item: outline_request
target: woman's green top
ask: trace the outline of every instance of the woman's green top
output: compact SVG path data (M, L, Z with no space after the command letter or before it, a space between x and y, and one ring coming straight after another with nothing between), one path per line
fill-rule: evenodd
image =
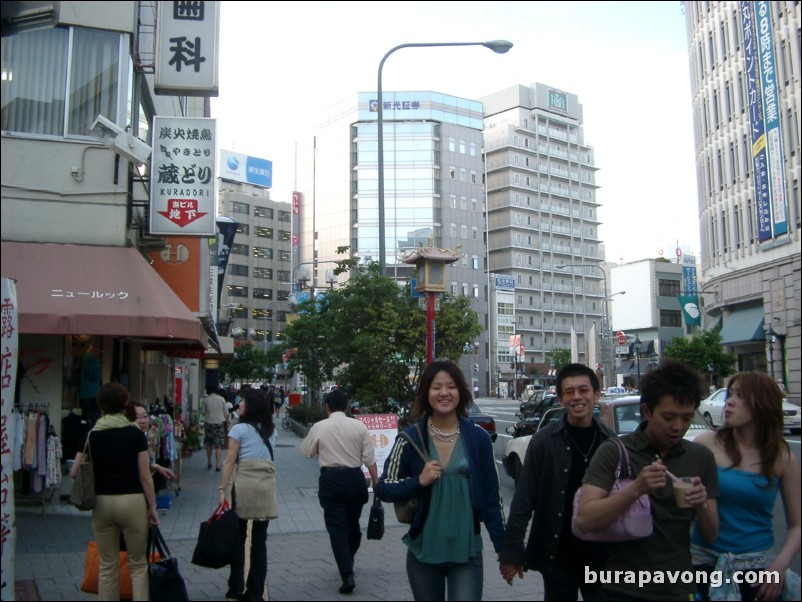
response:
M474 532L474 520L470 490L468 461L463 441L460 436L455 443L449 462L440 479L432 484L431 499L427 517L423 529L413 539L406 535L403 540L411 551L420 562L435 564L448 562L465 563L482 550L482 535ZM439 460L435 446L433 444L431 458Z

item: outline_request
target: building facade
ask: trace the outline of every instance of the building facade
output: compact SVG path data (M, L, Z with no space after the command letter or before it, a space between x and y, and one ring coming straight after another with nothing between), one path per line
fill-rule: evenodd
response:
M802 382L800 372L802 274L800 270L800 4L796 2L684 2L693 103L702 255L701 293L704 311L721 330L725 350L738 354L737 370L765 370L778 380L798 403Z
M488 270L493 274L511 277L515 287L512 325L508 319L507 295L499 295L497 305L491 312L491 369L497 380L512 382L516 356L510 351L509 334L521 335L525 371L537 365L541 374L549 364L549 353L557 349L571 349L574 360L597 366L604 375L600 335L604 334L603 313L604 300L609 294L603 254L598 234L599 219L594 151L584 140L582 107L576 95L539 83L528 86L515 85L484 97L484 148L486 173Z
M219 199L220 213L238 222L235 238L230 249L220 306L220 324L225 333L240 343L248 342L265 351L274 343L282 340L290 309L288 298L292 291L292 216L290 203L273 201L268 188L221 178L219 186ZM265 380L270 382L285 375L280 364L265 375Z
M482 106L479 102L430 91L383 93L386 273L401 282L413 277L413 266L403 263L403 254L429 244L461 253L461 259L445 268L449 293L469 297L482 325L487 323L487 277L485 264L483 163L482 156ZM349 253L367 261L379 259L377 98L374 92L361 92L355 102L348 100L331 109L327 121L315 130L314 181L303 196L300 210L302 263L314 263L311 279L318 286L326 286L322 274L344 256L337 255L337 247L349 245ZM485 396L490 386L487 359L487 337L479 338L460 362L468 383Z

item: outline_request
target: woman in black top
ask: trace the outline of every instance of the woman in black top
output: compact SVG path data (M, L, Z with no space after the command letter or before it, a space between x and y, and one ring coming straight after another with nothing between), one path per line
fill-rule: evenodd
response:
M119 543L121 530L125 539L134 600L149 600L149 590L146 555L148 523L156 526L159 522L145 434L124 415L125 407L130 397L128 391L118 383L103 384L98 392L97 402L103 414L88 435L88 451L93 463L96 499L92 517L92 524L100 558L99 581L99 600L119 600ZM74 477L83 458L83 443L70 473Z

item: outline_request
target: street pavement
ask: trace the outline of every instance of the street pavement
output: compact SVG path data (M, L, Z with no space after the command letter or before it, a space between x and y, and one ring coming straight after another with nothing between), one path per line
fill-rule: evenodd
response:
M401 540L407 528L395 521L392 505L385 504L385 535L381 541L368 541L364 535L370 504L366 505L362 516L363 540L355 562L356 588L352 594L339 594L340 578L334 561L317 496L319 469L316 458L306 459L300 453L301 437L290 431L279 430L276 460L279 518L271 522L268 529L268 574L266 600L412 600L405 568L406 547ZM34 581L42 600L96 600L96 595L80 592L87 542L93 539L90 513L77 511L68 503L55 501L42 507L16 507L16 547L15 580ZM172 498L172 507L161 512L161 530L185 580L190 600L224 600L227 589L228 567L216 570L196 566L190 563L200 523L208 518L216 507L220 473L207 470L205 451L195 451L191 457L182 460L178 495ZM542 580L539 573L527 572L523 580L516 579L511 587L500 576L491 541L483 528L484 548L484 600L543 599ZM511 500L504 500L506 511Z

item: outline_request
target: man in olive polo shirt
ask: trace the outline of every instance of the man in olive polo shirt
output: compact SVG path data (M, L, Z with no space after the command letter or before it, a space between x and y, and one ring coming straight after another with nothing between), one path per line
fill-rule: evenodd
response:
M705 392L704 377L692 367L677 361L665 359L660 367L646 374L641 381L641 413L645 419L636 431L619 439L626 446L636 480L617 495L609 496L619 459L619 450L614 442L605 442L595 454L584 476L580 503L576 522L581 531L587 532L607 526L641 495L649 494L654 530L652 535L644 539L609 544L610 557L601 576L608 600L692 600L697 585L693 582L684 583L680 576L683 571L692 571L690 551L690 525L695 518L705 541L712 542L718 537L719 525L717 507L719 492L716 464L710 449L683 439ZM669 472L678 477L693 477L693 485L684 495L689 508L680 508L676 501Z

